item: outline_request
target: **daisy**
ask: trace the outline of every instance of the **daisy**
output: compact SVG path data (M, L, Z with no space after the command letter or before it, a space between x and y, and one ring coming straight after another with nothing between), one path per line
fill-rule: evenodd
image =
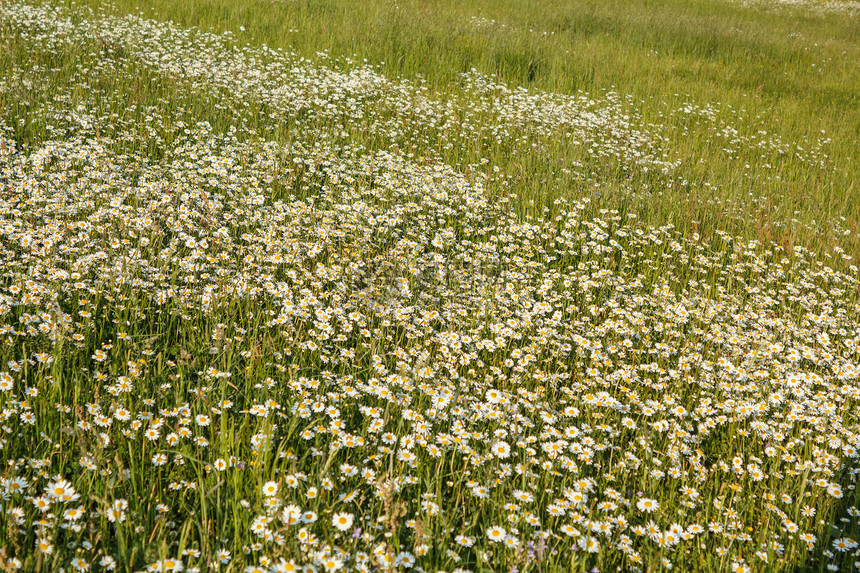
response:
M599 551L600 547L598 540L591 536L587 536L585 537L580 537L578 542L581 549L585 550L589 553L595 553Z
M64 479L60 478L48 484L46 488L46 493L51 499L59 501L72 501L78 499L80 496L75 491L71 483Z
M263 486L263 494L268 497L272 497L278 494L278 486L277 482L273 481L267 481Z
M843 492L841 486L835 483L830 483L827 487L828 494L837 499L843 498Z
M338 513L333 515L332 520L332 524L338 529L342 532L348 530L352 526L354 519L353 514L347 513Z
M647 498L642 498L637 501L637 508L641 511L651 513L660 508L659 504L656 500Z
M327 557L321 560L321 564L324 571L336 571L343 567L344 562L339 559L332 557Z
M503 541L506 538L507 534L506 530L504 528L497 526L490 526L486 531L487 536L490 541L494 543Z
M511 449L508 443L504 441L497 441L491 448L492 452L497 458L501 459L505 459L509 457Z

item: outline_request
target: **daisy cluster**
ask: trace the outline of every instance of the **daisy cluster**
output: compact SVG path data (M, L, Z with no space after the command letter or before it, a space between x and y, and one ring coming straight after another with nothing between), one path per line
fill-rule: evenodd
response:
M340 131L413 128L444 134L420 109L449 108L361 66L348 75L279 52L224 48L230 39L144 20L8 2L1 9L6 32L44 58L26 69L12 68L0 90L27 103L27 116L0 115L0 563L7 570L473 571L678 568L780 569L810 558L842 571L857 565L860 424L860 287L857 267L836 271L798 246L790 251L721 233L709 239L653 227L612 209L587 216L588 199L559 199L538 216L518 216L510 197L492 197L488 184L426 154L364 147L340 137ZM477 107L495 102L476 116L496 137L562 96L537 97L495 85L475 88ZM247 97L265 98L275 118L305 113L343 127L320 133L299 129L288 142L272 139L244 104ZM115 86L166 85L182 72L191 84L173 85L234 119L228 129L198 119L199 110L184 100L155 98L143 105ZM622 138L586 108L557 108L546 124L601 125L594 137ZM22 144L17 137L22 119L42 137ZM632 154L649 146L631 136Z
M3 9L4 16L22 36L47 47L76 43L86 38L132 53L137 61L162 73L188 82L189 88L217 89L240 99L266 105L281 121L313 121L344 137L357 132L371 133L385 143L407 149L414 148L417 142L426 142L422 151L438 153L456 161L462 147L488 152L507 147L525 154L540 152L554 145L580 149L584 163L604 162L626 171L674 173L683 160L668 151L670 140L685 137L685 133L673 133L667 124L643 121L632 97L609 91L596 98L586 93L567 95L509 87L475 70L462 74L462 92L442 94L431 91L426 84L405 79L390 80L368 63L358 63L347 58L333 62L327 53L318 53L318 62L268 47L240 46L231 31L218 34L130 15L120 17L83 8L73 11L47 4L13 3ZM760 118L743 118L743 110L721 109L717 103L701 107L687 102L667 115L691 114L697 123L707 122L723 153L731 157L745 153L770 157L775 164L786 156L823 168L828 165L827 137L812 141L788 142L760 128Z
M835 13L842 13L851 17L857 16L860 12L860 3L855 0L742 0L743 5L754 7L763 7L771 9L784 9L789 8L802 9L814 13L824 14Z

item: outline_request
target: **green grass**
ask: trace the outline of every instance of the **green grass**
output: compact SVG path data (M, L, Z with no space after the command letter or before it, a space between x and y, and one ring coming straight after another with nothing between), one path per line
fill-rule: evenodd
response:
M598 163L584 181L570 181L558 172L583 157L566 147L553 147L539 158L512 158L502 150L488 157L480 152L452 159L464 165L483 157L514 173L518 195L547 205L558 195L579 196L597 184L601 189L599 207L616 208L636 197L635 209L648 223L689 227L688 209L703 213L694 219L699 232L721 229L750 238L801 244L824 253L837 243L852 252L860 252L856 227L860 212L860 187L856 182L860 125L859 17L840 12L820 14L806 9L768 9L766 5L747 7L728 2L433 2L266 2L242 0L235 2L115 2L110 9L175 21L181 25L236 33L237 44L266 45L311 57L320 51L370 62L388 77L423 78L432 91L443 95L459 89L459 74L474 68L512 86L572 94L582 91L599 98L605 89L632 96L631 108L641 115L642 124L657 123L669 140L662 150L682 162L668 190L665 180L658 181L662 195L655 201L651 193L641 194L650 178L619 178L615 169ZM687 102L718 105L726 122L747 137L762 129L786 142L797 142L810 150L820 138L829 140L820 150L829 157L822 168L790 157L779 159L749 150L728 158L710 123L690 126L682 117L665 118L667 112ZM708 199L726 202L730 209L756 217L708 217ZM827 222L844 215L853 234L834 238ZM766 207L750 202L750 192L767 203ZM678 202L690 205L679 217ZM496 23L476 25L475 18Z
M860 133L860 18L855 13L728 2L436 2L250 1L35 3L58 11L20 11L25 2L0 3L0 570L42 571L115 569L259 571L305 565L376 569L394 557L428 571L726 571L849 571L857 559L860 427L860 297L857 164ZM299 524L281 510L294 503L305 515ZM504 527L506 542L493 543L492 527ZM639 499L660 505L651 514Z

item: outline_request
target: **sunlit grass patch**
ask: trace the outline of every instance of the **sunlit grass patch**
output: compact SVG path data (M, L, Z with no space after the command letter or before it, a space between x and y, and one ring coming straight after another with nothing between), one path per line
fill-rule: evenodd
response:
M784 220L786 204L770 190L814 179L816 193L838 181L827 135L803 142L770 132L772 120L723 103L684 99L650 120L648 107L620 90L594 95L521 88L477 70L463 70L448 91L347 58L310 58L242 41L239 36L134 15L47 4L7 3L0 7L0 240L5 251L0 266L0 455L2 459L0 565L9 570L444 571L850 570L857 559L860 342L860 291L850 190L817 195L821 203ZM715 168L697 190L682 184L691 157ZM770 164L773 176L744 167L751 158ZM686 139L695 132L711 133L705 145ZM335 16L330 4L320 3L318 19Z

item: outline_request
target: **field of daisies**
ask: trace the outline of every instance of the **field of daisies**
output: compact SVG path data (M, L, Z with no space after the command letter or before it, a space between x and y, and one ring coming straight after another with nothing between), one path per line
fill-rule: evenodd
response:
M353 53L302 54L243 36L245 24L196 25L125 2L111 4L1 0L0 22L0 571L459 572L851 571L860 569L860 288L856 143L834 142L821 130L804 141L780 133L778 119L695 98L650 106L617 87L590 94L522 87L486 70L457 71L454 88L425 82L420 73L395 75ZM475 34L552 37L509 21L457 13L459 25ZM301 2L236 1L253 8L259 21ZM854 18L857 14L823 9L810 18ZM772 10L753 3L725 3L725 10ZM306 23L279 22L286 39Z

